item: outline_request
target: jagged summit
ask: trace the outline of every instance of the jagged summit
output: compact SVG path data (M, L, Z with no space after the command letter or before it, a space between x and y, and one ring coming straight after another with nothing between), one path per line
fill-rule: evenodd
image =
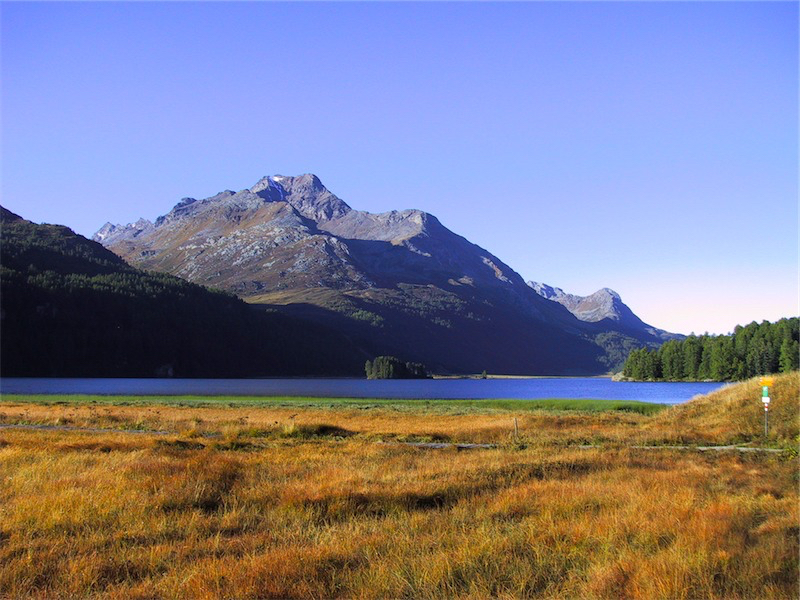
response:
M247 212L254 213L269 203L287 203L301 216L316 222L322 222L343 217L353 210L346 203L326 189L318 177L312 174L304 174L296 177L276 175L262 177L253 187L236 192L227 189L213 196L200 200L190 197L183 198L166 214L159 217L153 222L142 218L135 223L124 225L107 222L91 238L107 245L137 236L152 229L186 218L196 219L210 217L223 220L228 219L240 221Z
M539 282L529 281L528 285L543 297L563 305L579 319L586 322L595 322L605 319L620 321L632 316L636 318L627 306L622 302L619 294L610 288L603 288L588 296L582 296L566 293L563 289Z
M606 287L607 288L602 288L596 292L594 293L602 293L607 295L615 299L621 299L620 295L615 291L611 289Z
M615 321L625 328L632 329L644 330L659 338L664 339L675 336L669 333L651 326L640 320L622 300L620 295L610 288L604 287L588 296L580 296L564 292L563 289L539 282L529 281L528 285L544 298L560 304L566 308L581 321L595 323L605 320Z
M244 296L295 287L330 287L336 289L366 289L385 284L435 282L446 287L465 281L480 284L508 283L516 276L522 288L525 284L514 272L495 257L448 230L433 215L414 209L376 214L355 210L327 189L315 174L296 176L274 175L262 177L252 187L236 192L227 190L205 199L184 198L167 213L153 222L142 220L126 225L105 224L92 238L131 262L145 268L166 271L198 282L225 288Z
M152 222L143 218L139 218L135 223L124 225L107 222L92 236L92 240L102 243L112 238L131 237L136 237L143 232L152 230L154 226Z
M200 200L189 197L183 198L166 214L152 222L146 219L140 219L135 223L124 225L107 222L91 238L108 246L147 233L153 229L187 218L196 219L213 217L217 221L230 220L240 222L247 217L246 213L255 213L270 203L286 203L301 217L312 221L316 229L349 239L362 239L400 243L424 232L429 228L443 228L436 217L416 209L386 212L377 214L354 210L345 202L329 191L315 174L305 174L298 176L271 175L263 177L250 188L239 191L225 190L211 197Z
M536 291L541 296L547 299L561 298L567 294L560 288L547 285L547 284L531 281L527 284Z
M299 213L308 218L317 221L329 220L343 216L352 210L346 203L327 190L318 177L313 174L305 174L298 176L284 176L280 175L266 176L261 179L252 187L250 191L269 201L286 201L294 207Z

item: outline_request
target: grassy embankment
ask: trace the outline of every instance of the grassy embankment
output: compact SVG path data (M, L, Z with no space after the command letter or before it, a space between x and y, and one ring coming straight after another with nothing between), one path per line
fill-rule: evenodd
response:
M0 421L166 430L170 435L0 429L0 596L21 597L212 598L385 597L795 598L798 591L798 472L795 451L772 455L642 449L632 446L672 443L761 443L763 422L756 380L650 415L627 411L592 412L461 408L430 413L424 406L398 411L392 406L332 403L336 407L308 406L97 404L79 402L47 405L2 397ZM797 373L776 378L770 446L797 447L800 381ZM497 449L459 452L373 443L393 439L431 439L499 443ZM510 440L512 416L518 419L522 439Z

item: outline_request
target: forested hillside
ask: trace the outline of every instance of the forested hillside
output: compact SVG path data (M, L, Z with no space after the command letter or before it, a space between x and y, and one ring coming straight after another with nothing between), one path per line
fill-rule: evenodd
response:
M175 376L232 377L274 375L361 374L366 356L343 337L319 325L254 308L230 294L209 289L166 274L146 272L133 268L108 250L60 225L36 225L0 207L0 283L3 287L0 308L0 368L3 376Z
M638 380L710 380L725 381L742 380L758 375L789 372L798 369L800 346L798 340L800 319L794 317L780 320L774 323L765 322L759 323L753 322L745 326L737 326L732 335L713 336L709 335L696 336L692 335L681 341L673 340L666 342L658 350L638 349L631 352L624 366L623 375L628 378Z

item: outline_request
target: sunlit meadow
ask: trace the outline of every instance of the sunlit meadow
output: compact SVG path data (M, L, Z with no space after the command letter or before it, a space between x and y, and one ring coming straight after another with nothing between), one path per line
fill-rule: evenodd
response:
M772 435L765 444L757 381L746 382L651 416L622 410L594 413L557 410L429 413L381 408L211 407L66 403L54 405L3 399L0 421L96 430L0 428L0 597L205 598L795 598L798 592L798 374L776 380ZM398 443L405 441L489 442L493 448L465 450L421 448ZM672 445L730 444L777 449L770 453L667 448Z

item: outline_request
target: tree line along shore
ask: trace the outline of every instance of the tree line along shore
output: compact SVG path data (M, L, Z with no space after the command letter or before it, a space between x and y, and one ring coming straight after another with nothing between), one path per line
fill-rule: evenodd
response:
M782 319L774 323L765 321L761 323L753 322L745 326L737 326L730 335L691 335L682 340L670 340L657 349L640 348L631 352L623 367L622 376L626 379L642 381L700 381L704 380L725 381L738 381L761 375L797 371L800 360L800 319L794 317Z

